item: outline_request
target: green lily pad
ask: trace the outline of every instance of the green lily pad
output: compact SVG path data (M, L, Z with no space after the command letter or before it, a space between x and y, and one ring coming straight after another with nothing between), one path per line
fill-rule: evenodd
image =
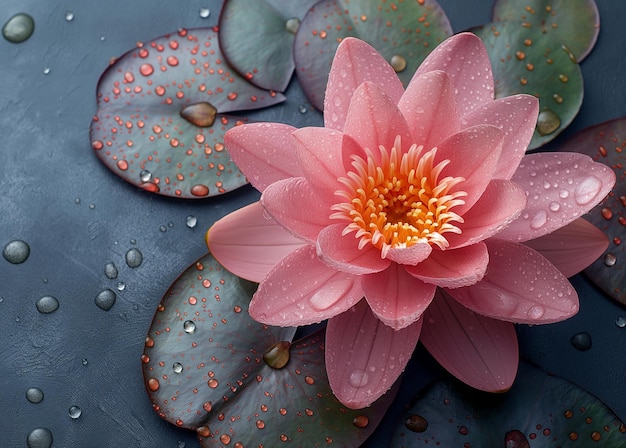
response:
M227 0L220 15L219 30L219 39L221 48L229 63L250 82L264 89L280 91L285 91L295 67L292 50L294 37L301 20L307 12L318 0Z
M288 441L294 446L328 446L355 447L360 445L375 429L394 397L394 392L388 393L370 407L362 410L346 409L333 395L326 375L324 355L324 329L291 344L296 329L266 326L251 319L247 311L256 284L244 281L224 270L209 254L188 268L172 286L161 301L149 331L142 360L145 383L155 411L165 420L180 427L196 431L203 447L232 446L276 446Z
M560 448L587 447L626 447L626 427L612 411L595 397L566 380L549 375L536 367L522 363L515 383L510 391L504 394L488 394L474 390L458 382L440 381L428 387L404 415L402 424L396 428L391 446L410 448L429 446L454 447Z
M626 305L626 253L624 245L626 241L626 175L624 169L626 165L626 116L584 129L565 142L559 149L563 151L585 153L598 162L604 163L614 170L617 178L614 188L605 199L584 217L602 230L609 238L609 246L603 255L589 267L585 271L589 278L614 299Z
M90 135L92 147L99 158L110 170L132 184L153 192L172 197L197 198L218 195L248 183L224 149L223 136L226 131L244 119L227 115L231 112L270 106L285 100L283 95L259 89L234 72L225 62L217 43L217 33L212 29L183 30L175 34L163 36L145 44L141 44L112 63L99 80L97 98L98 110L91 124Z
M297 76L308 98L315 107L322 110L325 90L332 61L339 43L343 39L350 36L360 38L374 47L393 66L405 86L406 86L425 57L440 43L452 34L451 26L443 10L435 0L421 0L406 2L388 2L384 0L333 0L318 3L310 10L301 23L295 38L294 49Z
M587 56L597 41L600 27L600 18L595 0L495 0L493 12L493 21L514 21L523 23L525 27L533 27L550 36L550 38L567 46L579 62Z
M537 28L527 28L520 22L507 21L503 22L493 22L473 31L484 41L493 67L496 98L522 93L534 95L539 99L540 111L537 126L528 149L534 149L552 140L571 123L579 111L583 97L583 82L581 70L571 52L549 34L544 34Z

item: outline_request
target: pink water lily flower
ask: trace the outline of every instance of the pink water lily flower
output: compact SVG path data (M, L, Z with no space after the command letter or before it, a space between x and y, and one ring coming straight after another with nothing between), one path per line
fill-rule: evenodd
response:
M566 319L578 311L578 296L566 277L588 266L606 248L606 237L596 228L579 218L607 195L616 180L612 170L581 154L549 153L525 155L538 116L538 101L530 95L518 95L494 100L494 83L489 59L482 41L467 32L447 39L428 56L405 90L391 66L373 48L358 39L346 38L339 46L331 70L325 98L324 127L295 128L277 123L247 124L226 133L225 144L234 161L262 195L260 200L217 221L206 235L211 253L233 274L261 283L248 309L253 318L269 325L294 326L329 320L326 332L326 365L331 387L340 401L352 408L366 407L388 390L404 369L419 338L434 357L453 374L476 389L501 392L511 387L518 367L518 349L514 323L548 323Z

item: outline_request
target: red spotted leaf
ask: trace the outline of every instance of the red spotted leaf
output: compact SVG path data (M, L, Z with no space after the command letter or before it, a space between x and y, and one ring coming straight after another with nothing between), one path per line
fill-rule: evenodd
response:
M219 48L216 31L208 29L181 30L138 46L115 61L103 74L99 82L97 95L98 109L91 125L90 134L93 150L106 166L126 181L150 191L168 196L187 198L199 198L216 195L238 188L246 183L246 179L232 162L223 144L223 134L242 119L226 115L231 112L270 106L285 100L282 95L257 88L238 75L224 60Z
M156 412L170 423L196 431L203 447L239 446L278 446L283 442L289 442L295 446L358 446L374 431L395 394L391 392L365 410L350 410L340 404L331 391L324 364L324 331L319 331L292 344L293 328L268 327L251 319L247 310L255 285L237 278L223 268L208 254L186 270L168 291L159 306L149 331L142 360L146 387Z

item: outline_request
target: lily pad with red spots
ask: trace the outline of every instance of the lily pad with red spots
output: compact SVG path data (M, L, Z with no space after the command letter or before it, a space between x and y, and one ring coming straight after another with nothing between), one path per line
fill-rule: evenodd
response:
M331 64L339 42L344 38L350 36L359 38L370 44L391 63L405 86L426 56L440 43L452 34L451 26L443 10L435 0L421 0L406 2L388 2L384 0L324 0L315 5L302 21L295 38L294 49L297 76L308 98L315 107L322 110L325 90Z
M493 15L493 21L514 21L539 30L555 41L566 45L580 63L587 56L595 44L599 33L600 25L599 14L595 0L495 0Z
M93 149L102 162L116 174L132 184L162 195L186 198L199 198L221 194L244 185L247 181L232 162L223 145L223 134L242 119L227 115L231 112L271 106L284 100L283 95L260 89L250 84L225 63L217 42L217 33L212 29L195 29L164 36L145 44L141 44L115 61L103 74L98 85L98 110L91 124L90 135Z
M349 410L339 403L332 393L326 374L324 356L324 330L319 331L291 344L295 329L265 326L251 319L247 309L256 285L237 278L222 267L208 254L186 270L168 291L159 306L149 331L142 359L145 383L155 411L168 422L196 431L203 447L233 446L327 446L350 447L360 446L377 425L396 394L389 392L369 408L361 410Z
M391 446L410 448L429 446L454 447L560 448L589 447L626 447L626 427L612 411L595 397L566 380L549 375L536 367L522 363L515 383L510 391L504 394L489 394L472 389L456 381L439 381L430 386L404 414L401 425L396 429Z
M491 22L473 31L485 42L494 73L495 93L497 98L522 93L531 94L539 99L540 107L538 122L529 149L534 149L550 141L569 125L578 113L583 100L583 82L581 70L576 60L560 42L554 40L552 35L543 33L537 28L527 28L522 23L513 21Z
M307 12L318 0L226 0L220 17L219 30L220 46L229 63L243 76L255 85L268 90L285 91L293 72L295 66L292 49L295 35L301 20Z
M626 253L624 245L626 244L626 172L624 168L626 164L626 118L623 117L590 127L576 134L560 146L560 150L587 154L597 161L605 164L614 169L617 179L613 189L603 202L590 211L586 218L606 233L609 239L609 246L603 255L585 271L589 278L608 294L621 303L626 304Z

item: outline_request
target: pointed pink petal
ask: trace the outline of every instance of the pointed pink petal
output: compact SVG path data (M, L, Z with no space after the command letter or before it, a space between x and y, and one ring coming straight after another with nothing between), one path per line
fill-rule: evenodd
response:
M324 106L324 123L325 127L339 130L343 130L352 96L357 87L364 82L371 82L383 88L395 104L399 101L404 89L396 73L386 60L372 47L363 41L348 36L338 46L331 68L325 95Z
M525 245L501 240L486 240L490 258L487 273L481 281L471 286L447 291L452 297L470 309L485 316L516 323L539 324L562 321L576 314L579 306L577 293L564 275L540 254Z
M392 263L388 260L381 258L380 250L370 244L366 245L362 250L358 248L359 239L354 238L354 234L342 235L345 224L334 224L323 229L318 236L317 241L317 253L321 261L330 267L341 271L353 274L368 274L382 271Z
M257 201L247 206L235 211L214 223L206 233L206 242L210 252L227 270L240 277L256 282L260 282L278 261L305 244L303 240L296 238L273 220L266 217L263 209Z
M459 118L456 109L456 101L452 84L447 74L441 71L432 71L418 77L414 77L408 86L398 104L398 108L402 111L413 137L413 142L419 145L423 145L425 149L429 150L447 137L460 130Z
M566 277L570 277L578 273L593 263L596 259L602 255L607 248L609 243L606 234L583 218L578 218L571 223L549 234L523 243L541 254L560 270Z
M424 323L421 341L434 358L455 377L474 388L491 392L505 392L512 386L517 372L519 357L516 331L513 324L493 319L476 314L454 301L440 289L423 317Z
M393 248L389 249L385 256L385 258L393 261L399 264L413 266L425 260L432 252L432 246L426 242L419 242L407 248Z
M317 258L314 245L307 245L298 249L277 263L261 283L250 304L249 313L256 320L267 325L286 326L297 326L317 323L343 312L350 308L364 296L359 277L329 268Z
M441 142L438 147L436 163L446 159L451 162L443 169L440 177L452 176L466 178L463 182L458 185L453 189L465 191L468 195L463 198L466 204L457 206L452 210L461 216L474 205L483 193L491 179L502 150L502 131L492 125L479 125L462 130Z
M431 302L435 292L436 287L422 282L408 274L403 267L392 263L389 268L379 273L364 276L362 285L365 292L365 297L375 316L385 324L396 330L400 330L412 324L418 320Z
M439 70L446 72L451 78L456 92L457 104L457 109L462 116L494 98L494 84L490 61L483 42L476 35L469 33L460 33L449 38L432 51L418 69L414 77L420 76L430 71Z
M418 340L422 324L420 320L401 330L397 331L384 324L373 315L364 299L344 313L329 320L326 332L326 366L331 387L338 400L350 408L356 409L368 406L390 389L404 369L414 350Z
M498 238L514 241L528 241L549 233L567 224L587 212L601 201L611 190L615 182L615 172L604 164L594 162L591 158L583 154L560 152L558 153L536 153L525 156L511 180L520 185L527 193L527 206L518 219L498 234Z
M332 204L328 202L328 196L317 194L321 191L304 178L298 177L278 181L267 187L261 197L261 204L273 218L294 234L310 242L314 243L320 231L331 223L329 217L331 213L330 208Z
M472 245L457 249L446 250L442 251L438 250L434 250L426 260L416 266L405 266L408 273L424 282L446 288L455 288L472 285L482 279L487 269L489 258L486 245L483 243L477 243Z
M403 149L407 150L413 142L405 119L395 103L381 88L374 84L367 82L360 85L354 93L350 105L344 129L344 133L350 136L363 148L368 148L377 154L380 144L388 150L393 147L396 137L400 136Z
M291 135L295 128L287 125L276 123L253 123L234 127L225 134L224 144L232 159L256 189L262 191L270 184L278 180L302 175L295 155L293 141Z
M538 101L536 97L529 95L521 94L517 95L501 98L486 103L476 109L469 114L463 117L461 121L463 126L467 127L480 124L491 124L502 130L504 134L503 149L493 178L510 179L517 168L528 147L535 129L538 113Z
M461 247L476 243L496 234L518 217L526 205L526 196L523 189L511 181L493 178L478 201L463 216L464 222L457 225L461 230L461 234L448 233L444 234L450 245L448 249Z

